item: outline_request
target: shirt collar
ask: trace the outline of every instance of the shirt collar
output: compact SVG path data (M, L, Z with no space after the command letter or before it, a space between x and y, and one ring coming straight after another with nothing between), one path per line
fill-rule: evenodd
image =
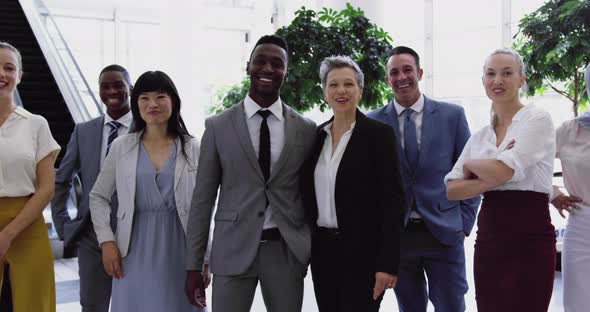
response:
M331 121L323 127L323 130L330 136L331 136L331 132L330 131L333 124L333 121ZM352 123L350 129L344 133L352 132L355 127L356 123L356 121Z
M133 120L132 113L130 110L129 112L124 115L118 119L116 121L123 125L125 127L129 129ZM114 120L110 115L106 114L105 113L104 124L105 125Z
M244 108L246 115L247 119L252 118L259 110L264 109L259 106L252 98L247 95L244 101ZM280 96L268 109L273 115L281 121L283 120L283 111L282 102Z
M424 98L423 94L420 94L420 96L418 100L413 104L412 104L409 108L418 113L421 113L424 107ZM398 116L402 114L406 108L406 107L403 106L396 102L395 98L394 98L393 102Z
M29 118L31 114L31 113L26 110L22 107L21 106L17 106L13 113L24 118Z

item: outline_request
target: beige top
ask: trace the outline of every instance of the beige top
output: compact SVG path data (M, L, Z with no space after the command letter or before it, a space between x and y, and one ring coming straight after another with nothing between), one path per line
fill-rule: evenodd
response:
M574 120L570 120L563 123L556 131L556 158L561 159L563 176L565 187L568 193L582 198L584 206L590 206L590 131L582 127ZM556 187L554 187L554 197L563 193Z
M0 197L15 197L26 196L35 193L36 187L36 167L37 163L51 153L57 154L60 150L60 146L52 137L49 127L48 122L41 116L30 113L21 107L17 107L0 128Z

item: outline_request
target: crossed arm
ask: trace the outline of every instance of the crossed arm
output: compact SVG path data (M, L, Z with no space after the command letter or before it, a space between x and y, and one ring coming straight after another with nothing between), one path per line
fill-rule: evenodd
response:
M449 200L464 200L480 194L503 184L512 178L514 174L514 170L499 160L495 159L473 159L465 161L463 165L464 179L448 180L447 187L447 196Z

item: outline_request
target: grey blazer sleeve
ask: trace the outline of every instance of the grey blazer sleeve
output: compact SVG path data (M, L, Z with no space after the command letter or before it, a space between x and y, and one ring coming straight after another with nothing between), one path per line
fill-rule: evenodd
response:
M205 123L206 128L201 141L201 146L198 166L196 183L191 203L187 228L187 253L186 270L202 270L206 255L210 239L210 232L211 218L218 190L221 180L222 169L216 145L215 132L213 122L208 118Z
M53 222L60 240L64 240L64 224L70 220L67 210L67 199L70 192L73 178L80 171L79 164L78 131L78 126L76 126L70 138L65 155L61 162L60 166L56 173L55 180L55 192L51 204L52 216Z
M103 166L89 195L89 201L91 217L97 237L99 245L107 241L115 241L115 236L110 225L111 205L111 200L116 188L116 160L120 151L120 142L115 141L111 147L110 151L104 161Z

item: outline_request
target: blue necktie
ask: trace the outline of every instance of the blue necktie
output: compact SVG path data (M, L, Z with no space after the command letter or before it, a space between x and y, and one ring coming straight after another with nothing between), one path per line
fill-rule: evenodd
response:
M111 121L106 124L111 128L110 130L107 142L107 146L105 156L108 155L112 142L117 138L118 134L118 130L122 125L122 124L116 121Z
M418 162L418 145L416 132L416 128L415 124L411 118L413 110L409 108L404 110L404 147L405 155L411 170L415 170Z

